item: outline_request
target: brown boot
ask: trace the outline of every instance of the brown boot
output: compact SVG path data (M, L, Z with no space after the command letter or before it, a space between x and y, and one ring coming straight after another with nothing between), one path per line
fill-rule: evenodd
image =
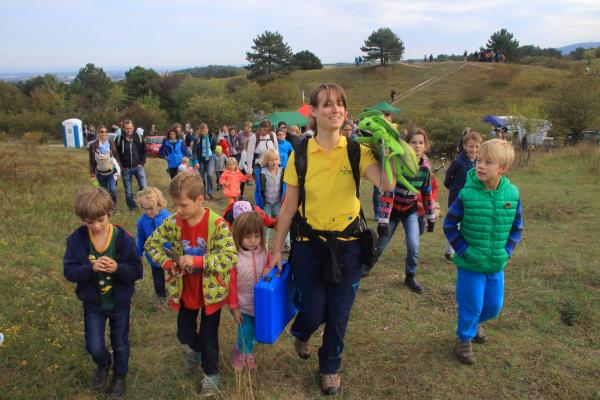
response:
M480 325L479 324L476 335L473 340L476 342L481 344L486 342L487 338L486 333L482 326Z
M462 342L458 339L456 346L455 352L457 359L461 362L465 364L471 365L475 363L475 358L474 354L472 350L472 346L470 341L466 342Z
M311 353L311 346L309 342L303 342L296 338L294 338L294 347L296 352L299 357L303 359L307 359L310 357Z
M341 379L338 373L334 374L321 374L321 390L324 395L336 395L340 389L341 383Z

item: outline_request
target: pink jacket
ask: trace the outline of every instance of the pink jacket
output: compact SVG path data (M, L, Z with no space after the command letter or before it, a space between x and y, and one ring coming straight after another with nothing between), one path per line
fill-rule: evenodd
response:
M227 169L222 172L219 183L223 186L223 193L225 197L233 197L237 198L241 193L240 184L249 180L250 179L239 170L232 171Z
M235 285L237 289L237 296L240 309L242 313L254 316L254 288L266 271L271 262L271 257L269 252L260 248L253 251L239 250L236 270Z

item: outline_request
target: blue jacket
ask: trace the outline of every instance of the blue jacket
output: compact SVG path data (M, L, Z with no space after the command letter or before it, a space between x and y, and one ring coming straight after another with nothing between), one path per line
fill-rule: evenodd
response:
M164 139L159 150L159 153L161 157L166 159L168 163L168 168L178 168L181 163L182 157L188 156L187 149L184 144L182 140L177 140L176 144L166 139Z
M475 167L475 161L471 161L467 155L466 152L462 151L456 157L447 170L444 181L444 186L449 189L448 196L448 207L449 209L452 203L458 195L459 191L464 187L467 178L467 174L469 170Z
M90 240L87 227L83 225L72 233L67 239L66 249L63 259L64 275L67 280L76 283L76 295L83 303L84 308L101 311L100 292L92 266L88 258L90 251ZM135 291L135 281L142 278L143 274L142 265L136 253L134 238L122 228L115 226L117 258L117 269L113 275L113 297L115 305L115 310L126 308L130 306L132 297Z
M146 241L154 231L157 228L161 225L164 219L172 215L168 210L163 209L153 218L152 218L145 214L140 217L137 223L137 256L140 257L144 254L144 245ZM161 268L161 266L154 263L150 257L146 253L146 259L151 266L155 268Z
M285 169L287 165L288 159L293 150L291 143L286 140L278 140L278 150L280 161L280 165Z

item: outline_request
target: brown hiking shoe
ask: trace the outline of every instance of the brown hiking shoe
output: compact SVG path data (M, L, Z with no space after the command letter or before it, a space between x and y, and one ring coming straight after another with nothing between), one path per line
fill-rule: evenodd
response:
M485 343L487 339L486 338L486 333L482 326L480 325L479 324L476 335L473 340L478 343Z
M472 348L471 342L462 342L458 339L456 346L455 352L457 359L461 362L465 364L471 365L475 363L475 357Z
M341 383L341 379L338 373L334 374L321 374L321 390L324 395L336 395L340 389Z
M299 357L303 359L307 359L310 357L311 353L311 346L309 342L303 342L296 338L294 338L294 347L296 352Z

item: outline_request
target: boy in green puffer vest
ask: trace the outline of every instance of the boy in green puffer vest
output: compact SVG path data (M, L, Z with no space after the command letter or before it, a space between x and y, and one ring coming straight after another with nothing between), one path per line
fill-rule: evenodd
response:
M496 317L503 306L504 268L514 249L521 238L522 230L522 210L518 188L504 176L514 159L514 151L510 143L500 139L492 139L482 144L479 150L476 167L468 172L466 184L452 204L444 221L444 233L456 252L454 260L458 268L457 276L456 297L458 312L456 356L464 364L473 364L475 360L471 344L472 339L480 343L485 342L485 333L480 324L485 321Z

